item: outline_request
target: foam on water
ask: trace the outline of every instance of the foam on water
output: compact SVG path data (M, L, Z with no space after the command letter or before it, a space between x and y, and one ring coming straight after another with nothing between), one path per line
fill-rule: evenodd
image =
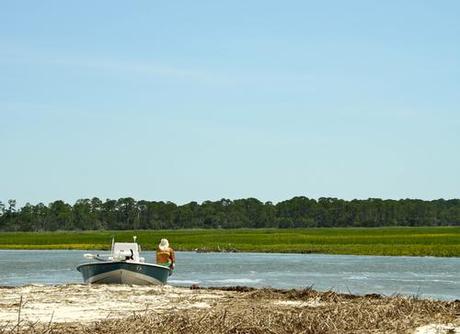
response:
M366 276L355 275L355 276L346 277L349 279L352 280L365 280L369 278Z
M200 284L201 282L202 281L194 280L177 280L171 279L167 281L169 282L167 283L174 285L179 285L177 286L183 285L187 285Z
M235 278L231 279L213 280L211 280L207 281L211 283L226 284L250 284L259 283L263 280L259 279L241 278Z

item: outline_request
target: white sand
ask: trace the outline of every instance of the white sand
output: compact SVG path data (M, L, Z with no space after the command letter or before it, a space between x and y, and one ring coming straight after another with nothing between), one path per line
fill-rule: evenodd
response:
M415 334L460 334L460 327L456 326L452 324L432 324L420 327L415 330Z
M168 286L150 286L146 287L138 286L116 285L77 285L45 286L34 285L16 288L0 288L0 324L17 324L19 311L21 307L20 321L33 322L48 322L52 320L53 323L68 322L89 322L109 318L116 318L129 316L135 313L148 311L161 312L174 309L201 308L209 308L217 301L233 294L232 292L209 290L193 290L185 288L179 288ZM22 296L22 304L20 308L20 297Z

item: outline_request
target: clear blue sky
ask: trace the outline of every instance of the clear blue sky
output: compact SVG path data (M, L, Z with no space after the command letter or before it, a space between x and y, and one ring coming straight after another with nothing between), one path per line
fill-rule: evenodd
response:
M139 199L184 202L252 197L277 202L299 194L310 197L332 196L346 199L376 197L385 198L460 198L460 1L389 0L333 1L149 1L5 1L0 4L0 202L13 198L22 204L44 202L61 199L72 202L79 198L98 196L102 199L129 196Z

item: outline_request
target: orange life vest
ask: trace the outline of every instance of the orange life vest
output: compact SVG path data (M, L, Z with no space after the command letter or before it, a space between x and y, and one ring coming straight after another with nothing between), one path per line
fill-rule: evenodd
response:
M174 250L171 248L169 248L165 250L160 250L158 247L156 254L156 260L157 264L175 263L175 257Z

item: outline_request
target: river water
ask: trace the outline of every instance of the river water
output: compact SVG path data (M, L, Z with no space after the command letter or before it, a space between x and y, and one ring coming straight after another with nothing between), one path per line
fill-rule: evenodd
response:
M405 257L365 256L306 254L225 253L211 253L177 252L176 270L168 282L173 285L186 286L193 284L201 286L233 286L237 285L257 287L298 288L312 287L321 291L330 290L355 294L377 293L387 295L401 294L426 298L449 300L460 299L460 258ZM51 250L0 250L0 285L16 286L30 284L82 283L80 273L74 268L79 264L87 261L82 256L89 251ZM147 262L153 261L154 252L142 252Z

